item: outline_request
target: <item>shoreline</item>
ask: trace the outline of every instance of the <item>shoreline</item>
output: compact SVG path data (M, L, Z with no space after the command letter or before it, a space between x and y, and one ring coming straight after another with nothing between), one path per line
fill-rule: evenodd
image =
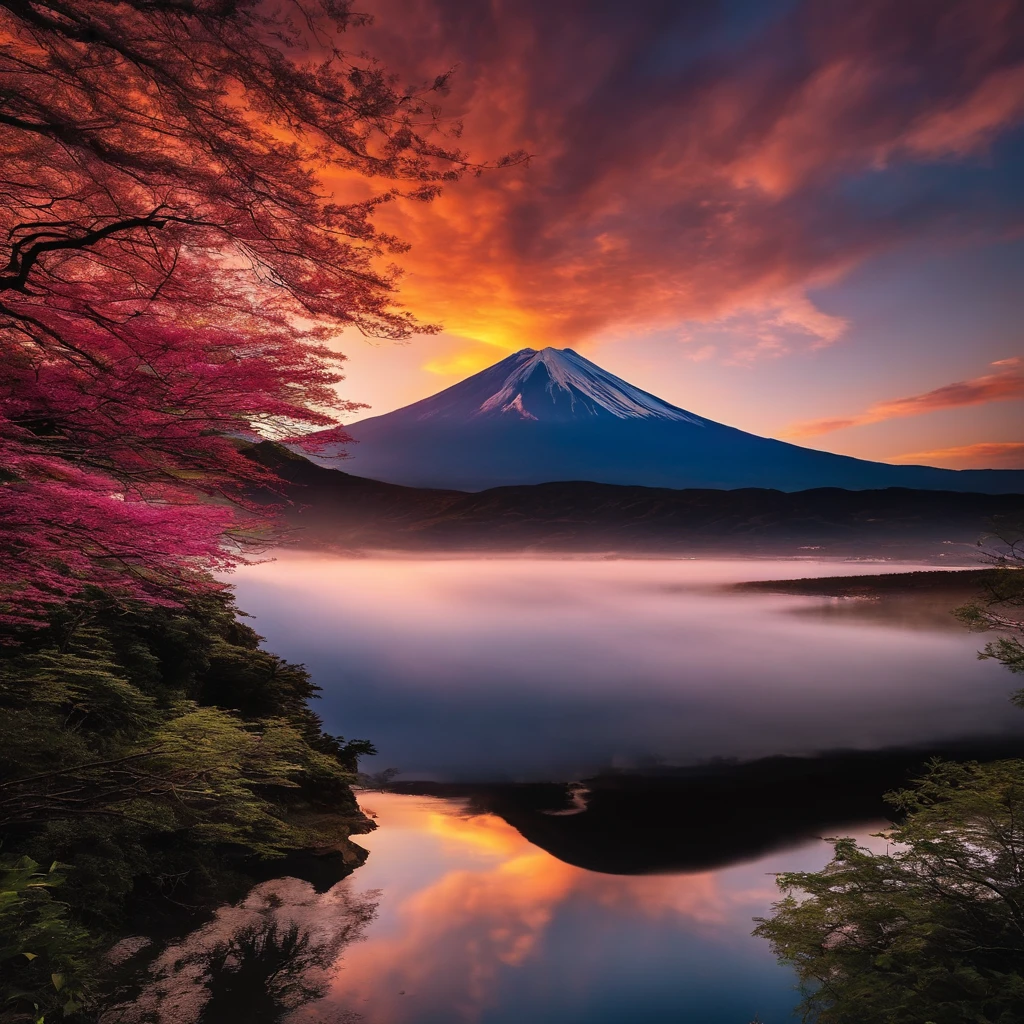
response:
M911 572L803 578L791 580L767 580L742 582L729 585L727 589L738 592L752 592L847 598L876 599L887 597L970 596L992 583L1004 572L1013 571L995 567L975 568L951 568L945 569L915 570Z

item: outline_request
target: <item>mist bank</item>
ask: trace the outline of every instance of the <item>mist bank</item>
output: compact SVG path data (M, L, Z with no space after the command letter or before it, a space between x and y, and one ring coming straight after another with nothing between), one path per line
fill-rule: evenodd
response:
M631 553L862 556L924 559L956 563L974 558L977 541L996 523L1024 519L1024 494L999 495L890 488L879 490L820 489L792 492L755 488L731 490L648 488L577 481L496 488L478 492L403 487L322 467L266 441L250 449L251 455L286 481L283 495L266 493L257 497L268 502L284 498L292 545L339 552L353 550L547 552L627 552Z

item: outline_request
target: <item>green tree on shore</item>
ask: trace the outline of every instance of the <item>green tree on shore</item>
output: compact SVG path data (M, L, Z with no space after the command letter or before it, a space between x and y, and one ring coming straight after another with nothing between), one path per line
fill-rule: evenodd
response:
M795 968L801 987L803 1020L820 1024L1016 1024L1024 1018L1024 761L1010 760L983 765L933 762L923 780L890 796L901 822L880 836L887 843L884 853L860 846L848 838L834 841L834 857L822 871L784 873L777 880L783 895L770 917L759 919L754 934L768 940L780 961ZM960 617L973 628L999 631L979 656L997 660L1014 672L1024 672L1024 545L1024 531L1004 534L991 584L982 602L961 610ZM1011 699L1024 707L1023 689Z
M777 882L785 894L770 919L760 919L754 934L768 940L781 959L795 968L803 989L803 1020L834 1024L1004 1024L1020 1021L1024 1000L1024 762L1008 761L987 765L934 764L925 778L912 788L893 795L897 808L906 814L904 822L885 833L888 849L874 852L848 839L836 841L833 860L820 872L783 873Z
M368 826L351 793L359 754L373 747L328 735L308 702L319 691L305 670L260 649L260 637L239 619L227 595L203 595L180 607L129 606L98 593L65 606L47 627L25 627L20 643L0 648L0 972L0 1020L36 1020L39 1013L75 1012L94 992L102 944L118 933L132 908L158 915L185 904L195 908L245 889L247 864L308 848L332 848ZM55 860L68 867L41 868Z

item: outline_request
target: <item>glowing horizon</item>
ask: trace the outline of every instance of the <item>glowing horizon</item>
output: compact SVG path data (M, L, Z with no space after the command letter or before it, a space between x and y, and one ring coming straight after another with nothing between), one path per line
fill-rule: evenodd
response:
M354 337L342 339L351 360L348 396L371 403L375 415L430 395L524 347L572 346L616 375L678 406L761 435L777 436L830 420L826 449L887 462L935 452L936 464L964 468L998 450L1000 466L1017 465L1024 421L1022 391L961 403L928 403L894 417L876 417L878 407L1005 373L991 367L1024 355L1018 277L1024 262L1024 132L1024 61L1013 45L1016 14L1001 4L949 2L940 17L921 7L894 19L890 4L780 3L726 12L644 0L623 13L523 4L468 11L465 0L375 0L376 24L357 37L406 80L429 82L440 69L457 68L443 113L463 121L462 147L481 160L521 147L533 154L532 163L463 180L431 204L395 202L380 208L381 226L409 242L400 299L421 319L445 327L404 347L365 347Z

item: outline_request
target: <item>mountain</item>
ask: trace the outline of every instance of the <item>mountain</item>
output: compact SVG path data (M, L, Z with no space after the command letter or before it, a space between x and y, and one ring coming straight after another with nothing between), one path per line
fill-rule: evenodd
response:
M925 559L940 563L977 552L976 541L997 523L1011 524L1024 518L1024 496L897 489L851 491L832 488L789 493L768 489L676 490L573 481L496 488L479 492L413 488L367 479L319 466L268 441L248 448L250 456L274 471L284 488L253 497L275 504L286 498L285 514L295 532L294 542L307 548L352 549L675 553L687 555L730 553L771 555L860 556Z
M810 449L747 433L685 411L631 385L569 349L524 349L436 395L385 415L364 419L347 427L355 442L344 466L363 477L404 485L477 491L496 486L579 480L611 484L677 488L726 488L759 487L790 491L824 487L859 489L898 487L989 493L1024 492L1024 471L990 470L950 470L869 462ZM339 462L319 456L321 465L337 467Z

